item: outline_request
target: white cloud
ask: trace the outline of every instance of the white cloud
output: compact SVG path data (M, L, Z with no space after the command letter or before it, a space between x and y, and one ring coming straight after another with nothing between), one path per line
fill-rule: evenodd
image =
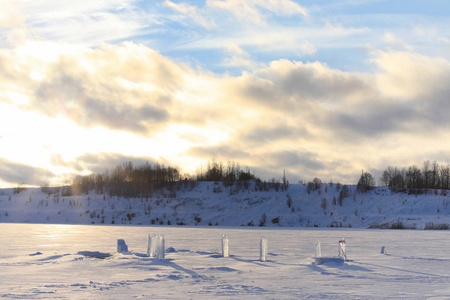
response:
M301 42L299 46L300 51L298 51L302 54L312 55L316 53L317 52L317 48L311 43L305 40Z
M20 9L18 3L10 2L11 1L6 1L1 3L2 9L1 7L0 14L0 29L3 28L11 28L11 27L23 25L25 19L24 15L20 12Z
M394 34L390 32L385 32L383 36L383 41L388 45L395 48L395 49L402 50L412 51L414 50L412 46L407 44L400 38Z
M182 3L178 4L168 0L166 0L165 5L176 11L180 12L181 13L187 17L192 19L193 20L197 23L206 28L209 29L213 28L217 26L214 21L207 17L208 14L203 12L202 11L201 9L195 6L190 5Z
M396 44L400 42L399 41L397 37L393 34L389 32L386 32L383 37L384 42L392 44Z
M289 16L298 14L301 15L306 16L308 13L306 8L301 6L297 3L293 1L289 0L256 0L255 4L263 8L271 11L278 15L285 16Z
M62 41L69 43L73 43L89 45L97 45L104 41L112 41L127 38L143 32L145 28L142 15L136 11L133 5L134 1L91 1L87 2L73 1L63 1L41 0L18 3L7 0L1 7L12 7L4 16L0 15L0 28L9 24L8 43L15 45L20 37L26 35L28 39ZM150 22L147 17L147 27Z
M384 72L377 75L378 84L382 93L390 97L404 99L421 99L425 100L436 94L448 89L447 81L450 76L450 65L449 61L439 58L433 58L415 53L407 52L377 52L374 61Z
M209 33L197 39L190 39L188 34L188 40L179 47L183 49L222 49L236 46L244 49L251 54L261 52L285 52L293 54L299 57L316 53L317 49L306 37L307 31L300 28L301 20L307 13L306 9L295 2L287 0L280 1L264 0L241 1L229 0L224 1L216 0L208 0L204 6L196 6L183 3L175 3L167 0L165 4L182 15L182 20L190 19L208 29ZM288 26L282 25L284 17L292 17L295 21ZM231 64L235 65L236 60L232 60ZM183 27L187 24L180 22Z
M228 11L238 19L241 21L249 21L256 24L265 24L267 16L265 14L266 11L279 16L290 16L298 14L303 16L307 15L307 11L305 8L294 2L289 0L281 0L277 1L271 0L253 0L249 1L229 0L207 0L207 5L212 8L216 8Z
M224 60L223 64L225 64L227 68L232 67L240 68L250 70L256 69L257 67L261 67L261 63L258 63L255 58L243 49L238 46L234 44L226 47L226 52L228 56Z

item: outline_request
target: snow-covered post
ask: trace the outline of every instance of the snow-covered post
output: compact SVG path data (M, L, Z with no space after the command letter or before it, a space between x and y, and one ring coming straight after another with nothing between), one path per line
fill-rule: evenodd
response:
M322 257L321 250L321 244L319 240L318 240L316 244L315 252L315 256L316 258L318 257Z
M222 240L222 256L225 257L229 257L229 240L227 236L225 235L223 235Z
M118 239L117 242L117 252L121 253L128 252L128 248L126 244L124 239Z
M346 243L344 238L343 238L339 240L338 249L338 256L347 260L346 253Z
M260 245L260 260L261 262L265 262L266 260L268 246L267 239L265 238L261 238Z
M159 260L164 260L165 258L165 237L160 235L156 237L157 244L156 251L156 258Z
M155 235L157 234L149 234L148 239L147 256L161 260L165 259L165 237L160 235L161 234Z
M154 234L150 234L148 235L148 239L147 256L153 258L154 258L156 254L157 238L158 237Z
M323 258L322 257L321 248L321 244L319 240L318 240L316 244L315 251L315 265L320 265L324 263L325 259Z

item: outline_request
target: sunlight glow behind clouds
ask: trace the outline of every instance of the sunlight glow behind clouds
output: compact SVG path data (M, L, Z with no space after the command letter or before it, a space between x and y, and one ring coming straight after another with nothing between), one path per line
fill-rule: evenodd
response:
M11 4L9 10L17 16L17 23L3 16L0 20L0 136L0 170L9 170L15 165L34 174L45 170L45 180L68 181L74 173L101 169L101 163L121 163L128 158L137 161L159 161L179 166L190 172L209 159L234 160L255 170L264 178L279 177L284 168L292 178L310 179L315 176L352 183L362 169L376 172L396 162L417 164L424 160L441 160L448 146L448 132L450 57L433 55L439 50L428 51L426 39L433 38L433 46L441 45L441 52L448 48L449 32L443 25L450 25L441 19L430 28L425 15L413 34L404 34L406 27L383 28L383 23L372 23L388 16L370 16L371 23L341 11L343 7L335 12L328 6L309 5L286 0L219 1L211 0L205 2L163 1L152 3L93 1L85 5L78 2L67 2L63 6L53 1ZM0 174L3 184L17 184L17 172L11 175ZM416 146L412 152L392 142L392 139ZM417 17L406 15L397 24L414 23ZM24 179L35 185L41 184L34 175ZM345 56L354 66L340 68ZM18 28L25 33L20 40L14 40ZM366 4L353 3L355 9Z

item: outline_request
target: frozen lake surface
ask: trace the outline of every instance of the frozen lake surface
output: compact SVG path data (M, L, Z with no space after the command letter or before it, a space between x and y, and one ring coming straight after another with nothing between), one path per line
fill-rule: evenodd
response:
M450 235L449 231L318 229L211 228L60 225L0 224L0 297L15 299L150 299L209 299L213 298L236 299L328 299L450 299ZM314 245L318 239L322 245L322 255L330 257L337 256L339 238L346 239L348 261L344 263L330 262L315 266L314 261ZM166 259L162 261L146 257L148 233L165 234ZM268 240L268 262L259 262L259 247L262 236ZM221 238L224 234L229 237L230 257L226 258L221 257ZM116 253L117 239L125 239L130 252L125 254ZM111 256L101 259L88 256L92 251ZM386 247L387 255L379 254L382 246Z

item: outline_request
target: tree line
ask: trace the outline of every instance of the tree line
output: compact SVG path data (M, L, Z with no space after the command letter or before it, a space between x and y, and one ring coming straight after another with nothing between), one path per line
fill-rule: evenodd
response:
M112 196L124 196L128 197L149 196L156 190L165 187L169 186L180 180L180 173L178 169L173 167L159 164L151 164L147 162L136 166L130 161L117 166L111 171L107 169L104 173L100 174L78 175L74 177L72 184L68 189L66 193L74 195L85 194L92 190L98 193L108 193Z
M238 162L230 161L225 165L223 162L219 161L212 160L207 162L204 171L202 165L197 171L196 177L198 181L212 181L223 182L227 186L231 185L237 181L246 181L254 179L259 179L255 175L251 173L250 169L243 170Z
M440 165L435 161L431 162L427 160L422 163L422 168L420 168L415 165L410 166L407 168L400 168L389 166L384 170L380 179L381 185L384 185L396 190L404 190L408 189L411 193L418 193L425 192L429 189L437 189L446 190L450 189L450 165Z
M248 181L253 179L260 180L248 169L244 171L237 162L230 161L226 165L222 162L212 161L208 161L203 171L203 166L198 170L196 176L192 176L187 174L182 175L178 168L156 163L152 164L147 162L139 165L135 165L130 161L117 166L111 170L107 170L101 174L78 175L73 178L72 185L65 188L64 194L69 195L79 195L94 191L100 194L107 193L112 196L137 197L151 197L155 191L166 188L172 191L184 187L194 187L198 181L210 181L223 182L226 187L238 182Z
M148 162L135 166L130 160L100 174L78 175L73 178L72 185L65 187L65 195L76 195L85 194L92 190L100 194L107 193L112 196L139 197L151 197L155 191L165 188L171 190L196 186L199 181L208 181L221 182L226 186L231 186L237 183L245 188L250 180L255 180L255 190L266 191L271 189L280 190L286 190L289 184L284 175L282 182L273 178L270 182L263 182L251 172L249 168L243 169L238 162L230 161L226 163L219 161L211 160L197 169L195 175L182 174L178 168L156 163L152 164ZM421 193L431 189L450 190L450 165L440 165L435 161L431 162L428 160L423 162L421 169L415 165L403 168L389 166L382 173L380 180L380 185L387 186L396 191L408 191L412 193ZM357 185L357 191L364 192L370 190L376 185L372 174L363 171ZM307 185L308 193L321 185L320 179L316 178ZM43 186L46 190L51 188Z

